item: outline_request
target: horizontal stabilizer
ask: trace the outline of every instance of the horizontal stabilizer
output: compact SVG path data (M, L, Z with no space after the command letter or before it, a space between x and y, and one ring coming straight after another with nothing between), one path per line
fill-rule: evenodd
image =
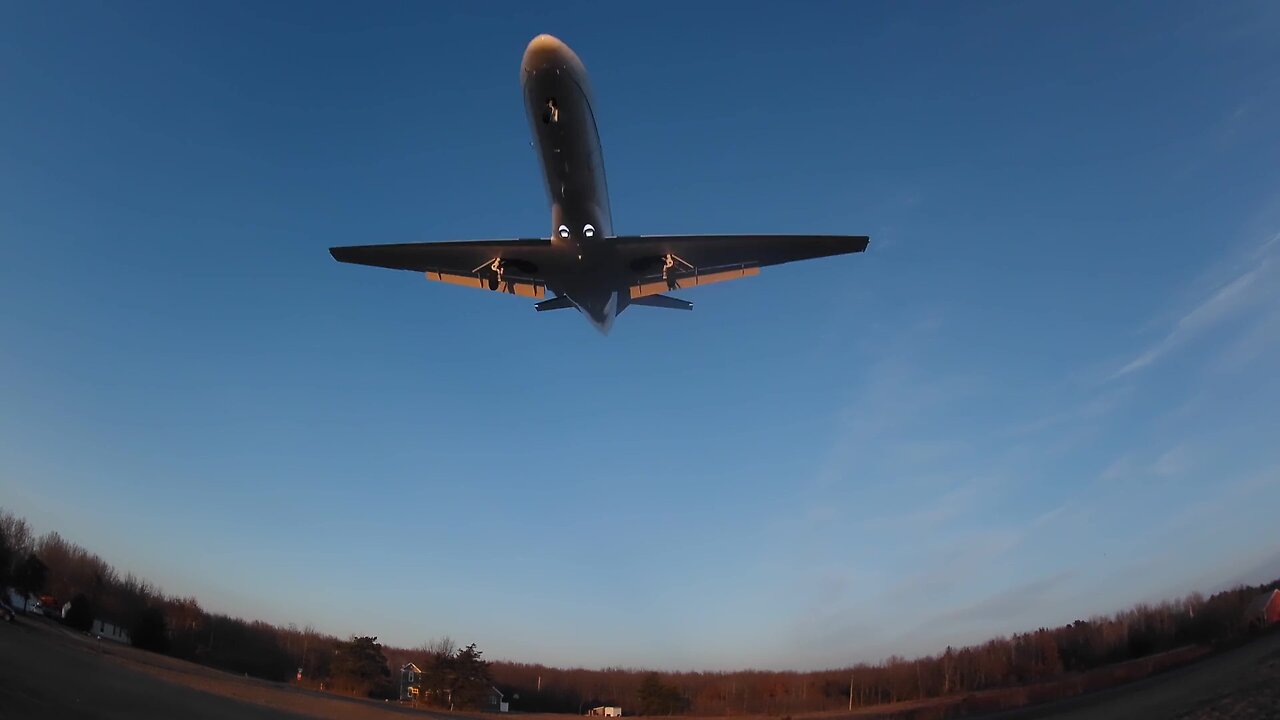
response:
M568 297L564 295L560 295L551 299L545 300L534 305L535 309L539 312L562 309L573 308L574 306Z
M671 309L688 310L694 309L692 303L684 300L664 295L656 294L652 295L647 295L631 299L629 304Z

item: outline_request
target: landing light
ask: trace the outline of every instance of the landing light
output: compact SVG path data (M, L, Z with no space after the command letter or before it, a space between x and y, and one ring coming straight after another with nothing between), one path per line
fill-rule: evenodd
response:
M586 224L583 230L585 237L590 238L594 236L595 231L594 227L590 224Z
M558 230L560 237L565 239L569 238L570 234L569 228L565 225L561 225Z

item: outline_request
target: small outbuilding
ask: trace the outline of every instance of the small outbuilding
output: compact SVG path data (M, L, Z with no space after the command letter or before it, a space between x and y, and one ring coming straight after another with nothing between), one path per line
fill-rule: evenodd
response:
M504 694L495 687L491 686L485 696L485 707L481 709L490 712L508 712L509 708L509 704L505 699Z
M121 626L104 621L99 618L93 621L90 631L96 638L114 641L127 645L131 643L131 637L128 630Z
M588 714L590 716L615 717L621 717L623 713L621 707L617 706L599 706L591 709Z

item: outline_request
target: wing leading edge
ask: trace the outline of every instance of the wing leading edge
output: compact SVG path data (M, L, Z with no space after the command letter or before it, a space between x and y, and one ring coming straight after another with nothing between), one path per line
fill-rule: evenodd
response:
M545 297L545 284L541 268L550 259L551 241L544 239L518 239L514 240L498 240L351 246L330 248L331 255L340 262L420 272L429 280L536 298Z

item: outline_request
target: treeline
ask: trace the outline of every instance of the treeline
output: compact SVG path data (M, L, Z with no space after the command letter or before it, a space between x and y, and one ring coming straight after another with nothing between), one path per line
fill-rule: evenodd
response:
M1013 635L914 659L891 657L882 662L816 672L656 672L624 668L596 670L555 668L537 664L481 660L475 645L459 649L447 638L413 649L384 647L368 636L341 640L311 628L283 627L204 611L195 598L169 596L132 574L121 575L103 559L51 532L36 538L24 520L0 509L0 585L29 594L48 592L61 602L72 600L78 619L87 616L129 629L135 645L233 672L369 697L399 697L399 668L410 661L422 670L423 701L444 707L479 707L490 683L501 690L516 711L580 713L598 705L620 705L630 714L671 715L792 714L931 698L1052 680L1188 645L1212 645L1235 640L1247 632L1246 607L1261 592L1280 587L1280 580L1156 605L1141 604L1121 613Z
M775 672L765 671L656 673L620 668L598 670L550 668L542 665L494 662L491 669L500 686L520 693L519 709L570 712L601 705L621 705L626 709L662 708L657 714L725 715L748 714L780 715L833 710L939 697L1044 682L1189 645L1212 645L1232 641L1249 632L1246 608L1260 593L1280 587L1280 579L1264 585L1239 587L1205 598L1198 594L1156 605L1142 604L1111 616L1075 621L1069 625L993 639L979 645L945 649L939 654L911 659L891 657L879 663L813 672Z
M102 558L52 532L36 537L25 520L0 509L0 588L12 588L22 596L51 595L60 603L72 601L78 620L85 616L128 630L133 645L235 672L273 680L287 680L302 666L308 677L327 678L339 640L310 629L280 628L267 623L247 621L205 611L194 597L167 596L158 588L130 574L121 575Z
M36 538L26 521L0 508L0 589L11 588L24 597L51 594L59 603L72 602L64 623L88 631L94 621L102 621L128 630L133 645L232 672L275 681L289 681L309 687L365 697L394 699L399 697L398 670L403 663L391 661L376 637L352 637L346 641L310 628L282 627L206 611L194 597L172 596L130 574L121 575L101 557L51 531ZM493 681L476 645L455 649L447 639L411 653L428 673L424 680L430 692L429 703L458 708L480 707ZM411 652L398 649L396 661Z

